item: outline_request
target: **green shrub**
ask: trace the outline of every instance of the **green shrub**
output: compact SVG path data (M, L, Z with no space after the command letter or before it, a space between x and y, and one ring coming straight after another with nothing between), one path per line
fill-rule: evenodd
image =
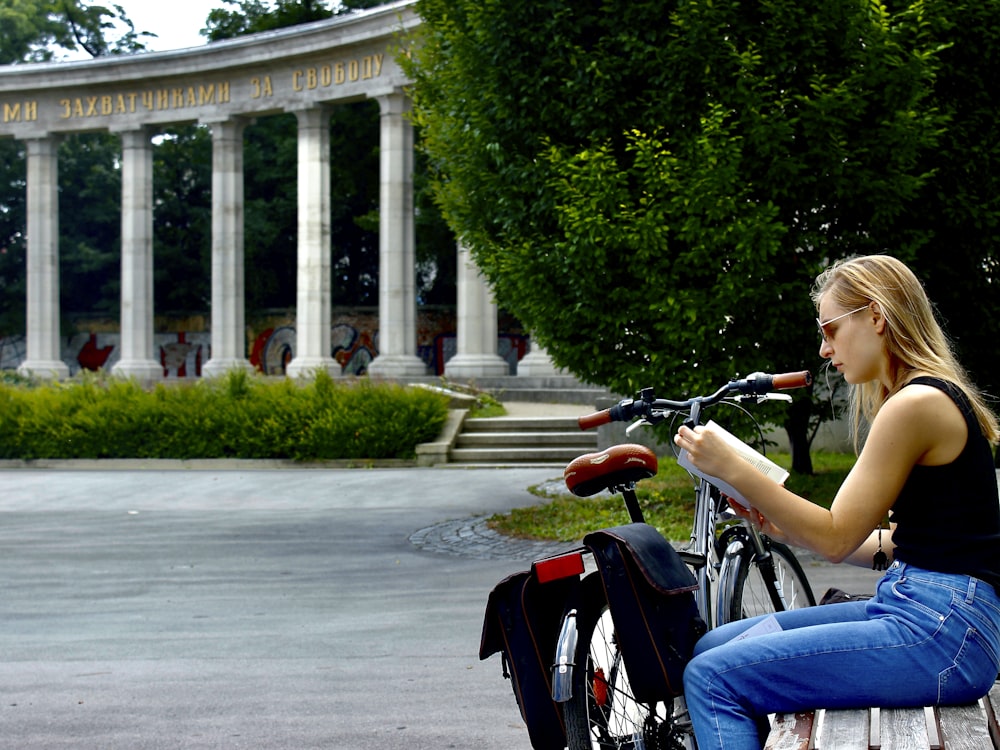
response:
M268 380L235 371L222 378L144 389L133 381L86 376L62 383L0 382L0 458L289 458L294 460L412 458L417 444L436 439L447 417L447 397L429 390L361 380L336 380L322 371L311 381Z

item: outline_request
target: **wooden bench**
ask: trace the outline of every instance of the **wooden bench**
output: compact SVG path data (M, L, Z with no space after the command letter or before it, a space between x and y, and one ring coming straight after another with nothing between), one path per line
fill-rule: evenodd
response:
M1000 704L1000 682L997 682L987 696L975 704L964 706L932 707L907 709L818 710L813 712L776 715L764 750L1000 750L1000 727L998 723Z

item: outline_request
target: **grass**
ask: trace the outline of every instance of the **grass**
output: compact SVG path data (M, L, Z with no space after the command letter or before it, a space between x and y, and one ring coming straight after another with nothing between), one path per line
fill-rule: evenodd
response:
M491 527L504 534L524 538L572 542L580 540L588 531L626 523L628 519L621 497L604 495L588 498L578 498L568 493L562 485L554 486L550 484L531 488L532 493L550 501L541 505L516 509L507 514L494 515L488 522ZM681 540L689 538L692 520L694 492L692 478L672 460L661 459L658 475L639 484L638 494L647 522L654 526L668 539ZM828 507L855 460L853 455L834 453L813 453L814 475L791 474L786 484L789 489L821 505ZM786 468L791 468L790 454L776 454L769 457Z

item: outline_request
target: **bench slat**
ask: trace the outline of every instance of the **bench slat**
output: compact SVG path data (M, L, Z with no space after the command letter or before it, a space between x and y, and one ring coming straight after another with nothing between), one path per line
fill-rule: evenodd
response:
M1000 750L1000 679L987 695L975 705L895 709L826 710L775 715L765 750Z
M985 711L981 702L965 706L955 706L941 707L938 711L939 720L945 748L949 750L983 750L991 748L993 744L990 735Z
M995 747L1000 748L1000 715L998 715L998 709L1000 709L1000 682L996 682L990 692L984 699L988 723L991 737Z
M880 710L881 716L881 750L927 750L929 746L929 741L923 708L884 708Z
M923 709L925 717L925 724L928 734L930 750L943 750L943 744L936 709L932 707L926 707Z
M766 745L767 750L809 750L814 718L813 712L803 712L792 714L780 714L775 717Z
M828 710L820 712L813 747L817 750L835 750L839 748L867 748L869 736L869 711L864 708L854 710Z

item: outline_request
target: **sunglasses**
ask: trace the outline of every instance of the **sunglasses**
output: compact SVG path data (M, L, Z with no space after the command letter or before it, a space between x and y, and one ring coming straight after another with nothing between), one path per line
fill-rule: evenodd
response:
M828 341L829 339L825 330L825 327L832 323L854 314L863 310L868 309L871 303L865 305L825 321L821 321L816 317L816 322L821 336L824 341Z

